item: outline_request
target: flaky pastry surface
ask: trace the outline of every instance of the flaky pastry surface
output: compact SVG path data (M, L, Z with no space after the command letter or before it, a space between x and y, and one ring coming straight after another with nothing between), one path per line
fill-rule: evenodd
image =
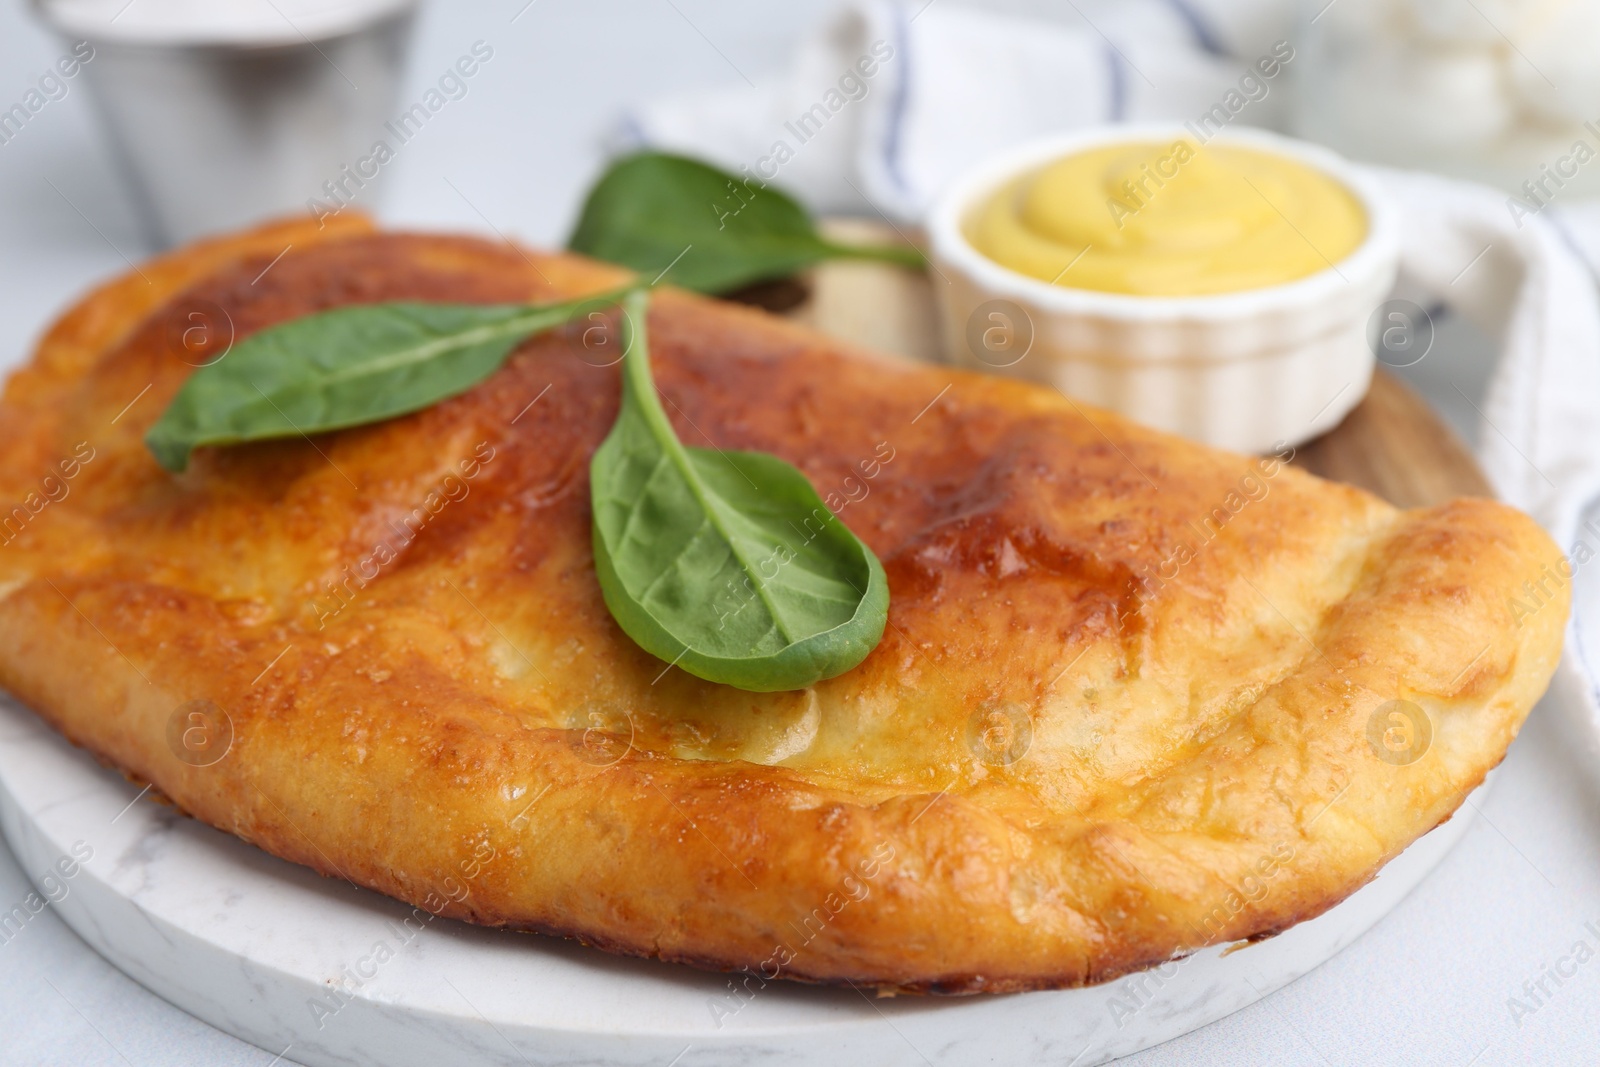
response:
M689 445L770 451L795 464L886 565L893 603L884 641L860 668L801 692L756 695L697 680L639 650L610 620L593 573L588 460L615 418L619 375L573 329L530 340L483 385L416 415L337 434L200 453L183 476L161 471L140 441L191 370L174 341L194 307L222 308L238 336L320 308L395 298L495 302L574 296L618 283L613 267L468 238L379 234L347 217L323 229L286 223L179 250L93 292L56 323L0 401L9 459L0 471L0 506L24 505L0 539L0 682L66 734L199 818L292 861L460 919L578 937L604 949L762 975L938 992L1001 991L1092 983L1212 943L1262 936L1325 911L1450 813L1500 760L1555 666L1566 614L1560 587L1532 613L1512 609L1561 553L1525 515L1483 499L1409 512L1282 464L1192 446L1027 384L882 360L753 310L667 291L650 312L655 373L680 437ZM197 706L226 712L232 745L209 767L184 761L171 742L174 715ZM1422 742L1392 714L1415 707L1427 720Z

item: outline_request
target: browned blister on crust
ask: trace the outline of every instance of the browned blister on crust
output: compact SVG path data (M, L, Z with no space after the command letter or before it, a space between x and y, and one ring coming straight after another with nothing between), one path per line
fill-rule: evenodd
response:
M392 299L494 302L571 297L617 284L615 268L468 238L380 234L353 219L327 229L283 224L179 251L93 293L63 316L0 402L11 458L0 472L0 502L32 503L0 539L0 682L79 743L202 819L288 859L459 919L573 936L612 951L799 979L935 992L1003 991L1093 983L1213 943L1264 935L1325 911L1454 810L1503 755L1555 668L1567 591L1546 578L1560 551L1525 515L1483 499L1409 512L1281 464L1199 448L1026 384L878 359L761 313L672 291L659 294L650 315L656 377L686 444L772 452L797 466L885 564L893 598L885 640L859 668L799 693L752 694L697 680L638 650L608 616L592 568L587 470L618 406L618 371L573 328L529 340L484 384L418 414L331 435L201 452L182 476L160 470L140 440L192 369L174 348L174 322L199 301L223 310L237 337L319 308ZM180 757L168 729L181 709L216 707L232 725L231 747L213 764ZM735 609L738 591L707 590L708 600Z

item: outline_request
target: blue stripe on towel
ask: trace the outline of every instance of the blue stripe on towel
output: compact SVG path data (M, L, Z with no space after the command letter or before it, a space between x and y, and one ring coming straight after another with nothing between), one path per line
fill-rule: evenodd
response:
M911 58L908 43L909 25L902 5L896 3L892 8L894 20L895 54L899 67L891 98L889 118L884 138L884 162L886 174L902 192L909 193L910 189L903 173L900 157L904 119L907 112L907 100L911 69Z
M1205 19L1191 4L1188 0L1168 0L1169 5L1189 29L1197 45L1208 54L1221 57L1230 54L1213 32Z
M1584 267L1592 282L1600 289L1600 273L1597 273L1595 265L1580 243L1570 227L1570 223L1564 218L1560 209L1552 205L1546 217L1564 245Z
M619 133L619 148L625 151L630 151L646 147L651 141L637 115L632 110L623 112Z
M1600 674L1596 673L1594 665L1590 663L1587 652L1580 598L1574 594L1571 600L1571 624L1574 640L1570 643L1576 652L1581 673L1590 690L1595 705L1600 708ZM1581 520L1588 510L1584 509L1579 514Z
M1113 45L1108 41L1103 50L1107 63L1109 83L1108 104L1109 111L1108 120L1112 122L1121 122L1125 120L1127 108L1127 74L1123 58Z
M1575 649L1583 679L1589 686L1595 706L1600 706L1600 674L1589 660L1580 596L1572 595L1569 619L1575 641L1570 643ZM1574 234L1560 210L1552 206L1546 216L1559 238L1584 267L1596 285L1600 287L1600 274ZM1599 502L1600 498L1591 497L1580 505L1577 513L1581 530L1589 514Z

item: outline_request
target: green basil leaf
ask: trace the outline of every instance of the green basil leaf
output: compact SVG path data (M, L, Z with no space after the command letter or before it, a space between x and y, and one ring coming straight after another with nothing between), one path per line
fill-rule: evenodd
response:
M164 469L183 471L194 448L317 433L371 423L415 411L462 392L491 375L523 338L565 322L579 308L616 300L625 289L595 296L541 305L470 305L399 302L347 306L297 319L263 330L238 343L227 355L192 374L144 440Z
M926 265L922 255L912 248L840 245L821 238L803 207L778 189L732 175L691 158L643 151L615 162L590 192L568 245L572 250L633 268L647 277L662 275L673 284L707 293L724 293L756 282L785 277L828 257L882 258L914 269Z
M859 665L880 640L886 624L889 599L886 575L874 554L830 512L801 472L770 454L686 448L676 436L658 398L650 368L644 324L649 293L639 291L624 297L623 395L616 424L591 461L593 544L597 573L607 606L622 629L646 651L699 677L753 691L797 690Z

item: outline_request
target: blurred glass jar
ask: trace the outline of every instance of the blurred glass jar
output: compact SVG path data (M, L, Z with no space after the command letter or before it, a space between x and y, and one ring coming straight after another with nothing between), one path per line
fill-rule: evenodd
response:
M1600 123L1600 0L1302 0L1298 22L1294 130L1301 136L1327 144L1352 157L1480 180L1522 195L1533 207L1554 197L1600 193Z

